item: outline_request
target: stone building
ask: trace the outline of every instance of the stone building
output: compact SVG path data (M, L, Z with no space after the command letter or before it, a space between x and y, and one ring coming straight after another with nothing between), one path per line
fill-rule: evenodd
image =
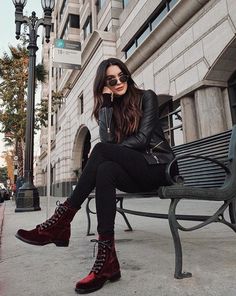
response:
M57 0L53 18L54 38L81 42L81 51L82 61L80 70L53 68L53 88L55 92L63 91L62 101L54 110L51 122L52 132L51 163L52 194L56 196L67 196L70 192L87 159L89 148L99 141L97 123L91 119L91 115L93 104L93 81L98 64L104 59L115 56L123 60L129 68L136 83L142 88L154 90L159 95L159 101L162 121L166 136L172 145L176 145L212 135L230 129L236 120L236 0L97 0ZM47 164L47 128L41 130L41 153L36 169L35 184L40 190L41 195L45 193ZM44 62L48 60L48 47L44 45ZM43 90L43 95L48 95L47 84Z

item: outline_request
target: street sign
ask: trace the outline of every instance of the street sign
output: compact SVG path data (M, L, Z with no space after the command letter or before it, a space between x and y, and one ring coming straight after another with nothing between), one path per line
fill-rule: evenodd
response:
M54 43L53 52L53 66L56 67L70 69L80 69L81 67L81 46L80 42L66 40L60 39L56 39Z

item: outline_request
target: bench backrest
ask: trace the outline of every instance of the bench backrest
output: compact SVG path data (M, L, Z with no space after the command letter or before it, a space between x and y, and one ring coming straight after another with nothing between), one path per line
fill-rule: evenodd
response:
M223 169L215 164L209 162L204 160L187 158L189 159L180 159L178 162L180 175L184 177L184 184L188 186L203 187L207 188L212 187L221 187L225 180L225 173ZM207 156L218 160L226 164L228 163L229 146L232 130L228 130L219 134L208 137L188 143L181 145L173 147L174 152L176 156L184 154L190 154Z

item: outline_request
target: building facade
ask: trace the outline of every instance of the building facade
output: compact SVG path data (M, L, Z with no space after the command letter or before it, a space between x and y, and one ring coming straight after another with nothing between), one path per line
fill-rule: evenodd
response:
M139 87L154 90L159 96L160 114L165 134L171 145L176 145L212 135L230 129L236 122L236 2L232 0L89 0L57 0L53 18L54 38L81 42L81 53L82 61L80 70L53 68L53 91L62 93L62 100L54 109L51 122L52 133L51 164L52 195L59 196L68 196L72 189L87 160L90 147L94 146L99 140L97 123L90 118L93 106L93 82L98 64L103 60L109 57L117 57L124 61L130 70L135 81ZM47 165L47 128L43 128L41 132L41 153L38 160L35 172L35 184L40 190L41 195L45 194ZM49 51L45 44L44 49L44 62L47 63ZM42 96L47 96L49 86L45 85L42 91Z

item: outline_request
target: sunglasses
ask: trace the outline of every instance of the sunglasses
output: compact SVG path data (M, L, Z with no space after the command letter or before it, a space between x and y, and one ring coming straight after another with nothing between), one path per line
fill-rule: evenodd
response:
M118 84L118 80L122 83L124 83L128 81L129 77L128 75L120 75L118 79L116 78L107 79L106 83L107 83L108 86L112 87Z

